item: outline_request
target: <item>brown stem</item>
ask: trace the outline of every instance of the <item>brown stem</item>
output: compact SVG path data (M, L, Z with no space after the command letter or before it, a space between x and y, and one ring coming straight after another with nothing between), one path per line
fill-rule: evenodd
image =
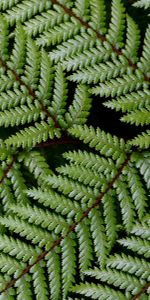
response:
M4 179L8 176L7 175L12 168L14 163L16 162L16 157L15 155L12 159L12 161L8 166L6 170L4 171L2 179L0 180L0 184L2 184Z
M79 221L75 222L71 225L70 226L68 231L66 235L64 236L62 236L55 241L54 242L51 247L50 250L47 250L40 254L37 258L34 263L26 267L17 278L12 279L11 281L6 284L5 288L0 291L1 294L5 292L9 289L14 286L16 282L31 270L31 268L43 259L44 259L47 254L51 251L53 251L56 247L56 246L60 245L61 241L72 232L75 231L76 228L78 224L79 224L86 218L93 208L96 208L101 202L105 194L110 190L117 179L118 179L126 165L127 165L130 159L131 154L130 153L122 165L118 170L118 172L114 177L109 183L108 186L104 192L101 192L99 196L96 200L94 204L85 211L83 213Z
M85 21L75 13L69 8L64 5L57 0L51 0L52 3L57 5L61 7L64 11L67 14L71 17L73 17L77 19L85 28L90 29L95 33L98 39L102 41L102 42L107 41L106 37L100 33L95 29L88 23ZM125 56L121 50L120 50L114 45L110 43L111 46L113 51L114 52L118 55L121 56ZM138 68L137 64L133 63L130 59L126 57L127 60L130 67L131 66L134 70L138 69ZM150 78L145 74L143 74L144 78L144 80L150 83Z
M141 290L141 291L136 294L131 300L136 300L140 298L142 294L144 294L150 286L150 282L146 284Z
M38 148L54 146L59 145L64 145L68 144L69 145L73 144L78 145L82 143L78 140L73 139L65 137L61 137L63 138L57 139L49 140L36 145L35 147Z

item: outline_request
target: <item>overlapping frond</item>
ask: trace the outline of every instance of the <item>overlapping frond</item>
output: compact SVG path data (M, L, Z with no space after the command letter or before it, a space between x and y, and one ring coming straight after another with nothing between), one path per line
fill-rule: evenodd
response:
M104 0L58 0L5 0L0 1L0 127L12 130L0 143L0 198L1 202L0 225L0 300L49 300L80 300L89 299L112 300L139 299L150 300L150 267L149 263L150 251L149 191L150 187L150 132L148 128L150 121L150 95L149 91L150 75L150 25L146 28L142 46L140 32L136 23L126 12L122 0L113 0L109 3ZM97 95L106 107L124 113L120 121L139 126L145 126L147 129L128 142L103 130L86 125L94 96ZM55 169L53 158L57 152L56 144L67 144L68 140L79 145L79 150L70 150L64 153L59 166ZM148 9L148 4L141 0L134 4ZM55 149L45 148L52 145Z
M60 65L54 69L50 60L47 54L44 50L40 51L34 41L27 37L22 26L17 25L13 51L9 55L8 62L2 63L2 71L0 80L3 82L1 86L1 99L0 126L10 127L32 123L32 125L21 130L14 135L8 138L5 142L7 146L24 147L30 147L42 141L46 141L48 138L59 137L61 136L61 130L74 124L83 123L87 120L91 106L91 99L88 92L88 87L80 85L76 88L76 90L73 102L69 107L68 112L66 107L67 103L67 81L62 68ZM2 52L2 58L8 51L7 47ZM7 27L5 20L1 16L1 22ZM8 46L5 40L3 46ZM3 32L0 33L3 37ZM54 85L54 92L53 89L53 83Z
M123 274L119 276L119 272L106 268L111 259L110 254L122 228L131 236L119 239L118 243L140 255L149 256L149 235L148 223L141 225L135 222L135 215L141 221L146 212L148 204L148 197L147 192L150 182L149 171L149 152L131 154L131 148L123 140L99 130L95 131L92 127L76 125L68 131L73 135L78 134L78 138L82 139L101 154L96 154L86 151L76 151L65 153L64 157L70 162L65 165L57 167L57 176L51 171L43 156L37 151L21 152L13 164L13 168L7 170L5 185L1 187L1 195L4 207L4 215L0 217L0 222L2 230L0 237L1 241L1 271L4 275L1 281L1 290L5 291L7 283L6 274L15 276L14 287L8 290L12 298L21 297L21 286L27 287L26 293L32 298L34 294L38 300L43 294L44 299L59 299L61 295L63 299L68 299L70 291L80 292L80 287L83 294L95 299L102 295L105 300L111 292L114 297L125 297L122 292L114 291L108 287L98 287L83 283L79 288L73 288L76 282L76 277L79 269L80 282L85 281L88 271L93 265L100 268L103 280L123 289L127 289L127 296L132 290L135 294L147 279L140 279L140 284L136 278L129 284L131 276ZM28 188L26 183L29 175L34 177L33 183ZM20 166L26 168L27 175L23 179L20 171ZM147 228L144 235L143 228ZM28 272L28 276L22 276ZM141 229L137 232L139 225ZM105 143L101 144L104 138Z
M110 299L114 300L127 299L132 299L134 295L138 294L146 283L149 282L150 276L149 267L149 263L147 259L149 256L149 225L144 222L135 225L130 237L126 237L117 241L118 245L122 245L122 253L120 254L116 253L110 256L107 260L106 268L100 269L96 267L88 270L84 272L87 280L72 288L75 295L81 295L86 296L91 298L89 299ZM149 299L149 290L146 290L141 297L141 299ZM144 237L144 232L142 234L142 227L144 231L147 227L147 233ZM130 255L126 254L127 249L130 249ZM136 236L136 229L140 237L138 239ZM98 283L93 283L96 281ZM141 231L138 230L141 228Z
M150 7L150 1L148 0L140 0L136 1L133 5L133 6L138 7L144 7L146 9Z

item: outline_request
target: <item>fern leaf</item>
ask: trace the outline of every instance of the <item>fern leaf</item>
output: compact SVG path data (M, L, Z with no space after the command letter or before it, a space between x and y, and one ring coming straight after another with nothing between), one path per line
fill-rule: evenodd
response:
M125 48L123 50L124 55L128 58L134 63L137 62L138 58L138 50L140 42L140 33L139 29L137 25L132 18L128 15L127 16L127 36Z
M30 105L32 101L32 98L29 94L28 96L28 91L25 89L22 90L24 91L19 91L18 89L14 89L14 91L9 90L8 89L6 93L2 92L0 96L0 108L3 112L4 111L7 109L9 112L10 108L12 108L17 107L20 103L20 105L24 105L26 102L29 106Z
M19 3L15 6L10 9L12 10L7 10L6 18L12 26L16 22L23 22L37 13L41 12L42 11L46 8L48 9L52 6L51 5L50 1L45 0L41 3L39 0L38 2L34 0L28 1L29 0L25 0L21 3ZM15 4L14 2L13 4Z
M89 224L89 222L87 222L83 221L82 223L78 224L76 228L77 236L79 240L79 260L80 272L80 276L82 279L84 275L83 272L88 269L91 265L93 257L93 252L91 238Z
M147 202L147 198L146 193L143 186L141 182L141 179L136 169L132 166L132 168L130 167L126 167L124 170L125 175L126 173L127 182L128 180L128 185L129 185L132 196L132 198L134 201L136 209L138 212L139 219L142 220L142 216L143 218L145 211L146 213Z
M65 113L65 109L67 97L68 88L68 84L64 75L63 69L62 68L59 64L56 70L55 82L54 91L53 100L51 104L50 111L53 116L55 116L59 122L62 118L61 116Z
M40 34L45 31L48 31L48 29L52 28L56 25L58 25L69 20L69 16L63 13L63 11L58 7L57 6L57 11L51 10L47 10L46 12L42 12L41 14L36 15L32 18L25 22L25 29L29 36L37 36L35 35Z
M57 253L53 252L49 253L48 254L46 257L47 262L47 266L49 278L49 283L51 295L51 299L58 300L61 292L61 286L60 282L61 278L60 274L61 268L59 256Z
M84 124L87 120L88 114L89 116L89 111L91 107L91 98L88 92L88 88L84 85L79 85L76 91L73 103L70 106L68 111L65 115L66 121L69 127L70 127L74 124Z
M110 245L110 250L114 244L117 238L118 233L117 230L117 215L115 201L115 195L113 195L113 192L112 192L105 194L102 201L103 207L104 221L106 228L106 232L108 243L108 249Z
M117 75L122 75L129 67L126 61L123 65L123 63L118 61L112 63L111 61L107 61L109 62L93 65L90 67L85 68L87 69L82 69L82 71L76 71L78 72L68 77L72 81L78 82L87 83L89 84L93 82L95 84L99 82L105 82L105 81L110 79L111 78L115 78L119 76Z
M10 57L10 63L9 61L8 66L12 69L13 69L17 70L17 74L21 74L24 66L25 61L26 43L26 36L24 30L22 26L18 25L17 27L16 25L15 36L15 43L14 48Z
M50 169L48 164L46 161L45 157L42 156L39 152L34 150L34 151L20 153L19 157L18 158L19 162L22 162L22 160L24 165L27 169L28 167L29 172L33 174L36 179L38 179L39 184L40 183L43 182L44 178L45 178L49 175L52 175L53 173Z
M38 202L43 204L43 205L47 207L51 207L51 209L55 209L57 213L61 213L62 215L71 214L72 216L77 213L80 212L80 207L77 202L73 202L68 198L67 198L62 195L60 195L52 190L52 189L47 190L35 189L35 188L27 191L28 196L32 197L34 199L38 200Z
M125 226L127 231L129 232L131 229L133 225L133 221L135 216L134 206L132 200L132 199L128 191L128 187L125 182L125 179L122 174L121 176L121 180L116 182L114 186L115 186L117 195L118 195L118 199L120 203L120 205L122 212L122 217L124 225Z
M60 130L57 128L51 128L50 125L49 125L43 121L40 123L35 123L35 127L31 126L30 127L25 129L26 130L19 130L21 131L15 134L17 135L13 135L6 140L6 145L8 146L12 145L15 147L21 147L19 146L26 147L32 147L39 143L43 141L45 141L49 138L53 139L55 137L53 136L60 137Z
M120 157L120 160L120 161L124 159L124 155L123 154L120 156L121 152L124 152L121 150L125 150L125 144L123 139L118 140L118 139L115 135L113 138L110 134L106 134L103 130L102 132L98 127L96 131L94 128L85 126L84 127L80 125L75 125L67 131L74 136L79 138L79 139L84 141L84 143L88 143L91 148L95 147L94 148L107 157L111 157L116 160L116 159Z
M112 268L116 268L117 270L121 270L130 274L134 274L139 277L139 276L143 279L144 279L148 278L150 274L149 269L149 264L146 260L142 259L137 258L139 257L133 257L128 255L128 256L124 254L121 255L117 254L114 256L110 257L107 261L107 266Z
M93 186L97 188L97 189L104 185L106 182L105 176L99 173L98 175L97 173L90 170L85 167L76 166L72 165L65 165L67 166L63 166L59 168L57 168L57 170L58 172L64 175L69 175L67 176L73 179L73 180L77 180L82 183L86 185L91 187Z
M86 167L94 171L102 174L103 171L105 175L108 172L113 172L113 170L116 170L116 167L112 159L111 158L107 158L107 159L91 152L83 151L79 150L77 151L73 150L75 151L64 152L63 157L70 161L70 162L76 164L74 165L79 165L79 164L84 167ZM113 174L112 176L115 174L113 173L111 174Z
M26 219L30 222L28 223L34 223L37 225L41 225L42 228L46 228L51 231L55 229L55 232L60 233L58 232L64 231L68 229L68 226L65 221L63 217L52 214L49 213L49 211L45 211L36 207L32 207L28 205L26 206L21 206L17 205L15 206L11 206L12 211L21 216L23 220L27 220Z
M104 103L104 106L114 109L117 111L121 110L123 112L131 112L135 110L141 109L144 107L148 107L150 102L150 94L148 89L145 89L143 92L142 90L135 92L130 93L132 94L128 94L119 98L108 101Z
M101 35L102 34L106 33L106 9L104 0L96 1L98 0L94 0L90 1L90 6L91 12L90 23L93 29L100 31Z
M37 88L38 79L40 72L40 54L38 50L38 48L34 42L29 38L28 40L27 47L27 54L26 63L27 63L25 72L25 76L26 77L22 76L23 81L29 86L34 89Z
M42 296L43 300L48 300L48 288L46 282L46 277L44 273L45 262L44 264L43 262L39 264L32 267L30 271L31 274L34 274L32 275L33 281L34 290L37 299L41 299Z
M94 245L95 251L98 261L99 265L100 265L102 269L106 262L107 253L108 253L107 239L105 233L102 217L100 211L99 211L95 208L90 212L89 217L91 221L91 228L92 236L94 241Z
M143 284L145 283L143 280L141 284L136 277L132 276L122 272L122 273L116 270L112 270L108 268L107 270L102 270L102 271L97 268L93 269L95 270L90 270L85 272L85 274L89 276L97 279L105 283L106 282L111 285L113 285L120 288L121 289L126 289L126 291L131 291L132 293L136 293L141 289L142 285L143 282Z
M9 32L8 29L8 25L4 18L1 15L0 17L0 37L1 41L0 54L1 59L7 60L9 56L8 55L8 48L9 40L8 36Z
M13 186L14 194L15 197L18 202L19 203L23 203L25 204L29 202L27 196L26 198L25 192L24 192L26 188L25 181L20 170L19 169L19 165L15 164L15 165L12 170L10 170L8 174L8 179L9 177Z
M137 236L139 236L144 239L150 240L150 230L149 226L145 223L142 224L138 222L133 226L131 233Z
M74 71L78 69L86 68L88 67L90 69L91 66L95 66L95 67L92 71L91 67L91 72L93 71L94 72L96 73L96 64L97 64L103 61L104 62L108 60L110 58L111 54L111 47L109 48L103 47L100 41L96 41L95 48L92 44L91 47L89 44L89 49L83 49L83 50L80 54L80 48L74 55L74 53L70 56L72 57L64 57L63 61L62 59L61 62L62 66L68 71L72 70ZM86 75L85 70L87 69L84 69L83 71ZM75 78L73 77L69 76L71 77L69 78ZM75 73L74 76L77 76ZM53 58L53 53L52 56Z
M133 4L135 7L144 7L146 9L150 7L150 1L148 0L138 0L137 2Z
M0 9L5 10L9 8L10 8L18 3L19 3L20 0L8 0L4 1L6 0L1 0L0 3Z
M109 299L114 300L126 300L126 298L123 294L123 293L115 291L114 290L104 286L103 287L93 283L92 284L86 283L82 283L84 284L80 284L80 285L73 288L73 292L75 292L78 294L83 295L92 299L96 299L107 300Z
M19 260L23 260L21 261L26 262L32 257L34 257L35 260L40 253L38 247L33 247L25 243L20 241L21 240L16 240L12 238L8 238L7 235L1 235L0 238L1 243L0 244L0 250L3 250L4 253L8 253L10 256L14 256Z
M0 126L9 127L7 126L12 126L12 127L16 125L17 126L21 124L30 123L34 120L35 121L38 119L41 113L41 110L39 105L35 106L31 104L29 104L29 106L22 105L19 107L14 108L16 109L10 109L9 111L5 110L5 111L0 113Z
M66 42L62 43L62 45L58 45L56 49L49 54L51 59L57 62L61 60L62 61L67 57L69 57L77 53L80 53L83 49L84 51L94 46L96 42L96 38L94 34L94 36L89 35L91 34L86 34L77 35L74 39L70 39Z
M21 219L17 217L13 217L9 216L10 217L1 217L0 220L0 224L4 225L14 232L18 234L20 234L21 237L25 237L28 241L30 241L34 244L38 244L40 248L41 247L45 246L49 249L52 244L53 240L50 233L49 232L38 227L30 224L26 221L20 220Z
M66 299L66 297L70 288L74 282L74 278L76 265L76 259L75 250L74 245L75 247L75 241L73 241L73 239L69 237L65 237L62 241L61 243L62 253L62 272L63 290L63 299Z
M139 88L143 87L143 75L138 72L138 76L137 76L133 74L128 75L124 75L122 78L112 79L104 84L105 83L101 83L99 86L92 88L91 92L92 91L95 95L100 95L102 98L103 96L110 97L108 96L114 97L115 95L119 96L126 93L131 92L134 90L138 90ZM147 84L146 89L148 86Z
M146 183L147 188L149 189L150 187L150 156L149 152L147 152L143 153L140 157L138 154L133 156L133 161L134 159L137 168L139 169L140 173L143 177Z
M27 278L22 278L16 282L17 292L17 300L21 300L23 296L24 298L24 300L32 300L32 296L33 296L31 289L30 283L29 282L29 278L31 277L27 276Z
M142 56L139 63L138 64L139 68L149 76L150 72L149 64L150 54L149 55L150 51L150 45L149 47L150 41L150 26L148 26L145 37L143 49Z
M131 141L131 144L135 146L142 148L140 149L145 149L143 148L148 149L150 146L150 130L146 130L148 131L141 133L143 134L140 134Z
M65 41L75 35L79 32L81 26L80 23L74 22L68 22L70 21L63 23L58 26L55 26L55 29L49 29L49 31L43 32L39 38L37 39L37 43L38 45L43 47L53 45L59 44L60 42Z
M82 18L84 19L82 20L88 21L88 14L90 7L90 1L88 0L82 0L84 1L77 0L75 4L75 7L73 8L73 12L78 16Z
M49 176L47 179L47 183L51 185L54 188L58 188L58 189L61 193L62 191L64 195L67 195L72 198L74 197L76 201L77 200L82 200L83 203L86 202L91 199L95 199L95 196L98 196L98 191L96 188L94 191L89 187L87 187L82 184L82 185L77 182L74 181L64 177L60 175L59 176L53 175L54 176Z
M133 237L119 240L119 244L120 244L128 248L129 249L134 251L141 255L142 255L146 258L149 258L150 256L150 242L148 241L146 241L142 239L132 236Z
M52 94L52 88L53 84L54 70L51 62L49 58L48 57L47 53L43 50L41 54L41 74L40 81L38 87L38 91L37 89L36 94L41 103L42 99L43 100L43 104L46 105L50 103L48 102L47 101L51 98Z
M13 258L9 257L8 255L2 254L0 256L0 268L2 273L7 273L9 275L15 274L16 276L20 274L18 273L22 273L20 272L25 268L26 264L22 262L19 262Z
M112 15L109 31L108 29L108 33L106 36L110 43L114 44L118 47L116 48L122 47L123 37L122 39L125 26L125 16L124 12L125 12L124 6L123 6L121 1L119 0L114 0L112 3Z

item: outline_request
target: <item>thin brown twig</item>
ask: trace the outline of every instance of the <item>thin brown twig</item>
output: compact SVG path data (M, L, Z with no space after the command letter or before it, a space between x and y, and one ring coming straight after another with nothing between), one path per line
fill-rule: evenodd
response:
M29 265L23 270L19 276L13 279L9 282L6 285L0 292L1 294L6 292L9 289L14 286L16 282L26 274L30 272L31 268L41 261L43 259L44 259L49 252L54 250L56 247L56 246L60 245L61 241L72 232L76 230L77 225L81 223L88 215L91 211L93 209L97 207L101 202L105 194L110 190L117 179L118 179L126 165L127 165L130 159L131 154L130 153L122 165L118 170L118 172L114 177L109 183L108 186L104 192L101 192L99 196L96 200L94 204L85 211L83 213L79 221L75 222L71 225L70 226L68 231L66 235L64 236L62 236L55 241L49 250L45 250L44 252L39 255L33 264Z
M131 300L136 300L140 298L142 294L144 294L150 286L150 282L148 282L141 290L141 291L136 294Z
M59 139L57 139L49 140L45 142L41 142L41 143L36 145L35 148L40 148L45 147L43 148L47 147L59 145L70 145L72 144L77 145L81 144L81 141L80 140L76 140L72 138L63 137L63 136Z
M0 184L2 184L4 180L7 176L9 172L12 168L14 164L16 161L16 156L13 156L12 161L7 167L3 174L3 176L1 180L0 179Z

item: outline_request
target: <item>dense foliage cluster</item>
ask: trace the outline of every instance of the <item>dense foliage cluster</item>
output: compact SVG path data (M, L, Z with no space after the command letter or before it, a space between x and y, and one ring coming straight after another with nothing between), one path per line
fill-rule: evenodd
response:
M74 300L83 299L118 300L150 300L150 163L150 24L145 24L145 34L141 34L137 22L127 13L123 0L76 0L0 0L0 139L0 197L1 201L0 226L0 300L49 300ZM121 112L121 122L138 127L138 134L129 140L110 133L99 127L95 128L89 122L95 96L109 112L111 108L115 113ZM149 9L150 4L149 0L134 1L132 9Z

